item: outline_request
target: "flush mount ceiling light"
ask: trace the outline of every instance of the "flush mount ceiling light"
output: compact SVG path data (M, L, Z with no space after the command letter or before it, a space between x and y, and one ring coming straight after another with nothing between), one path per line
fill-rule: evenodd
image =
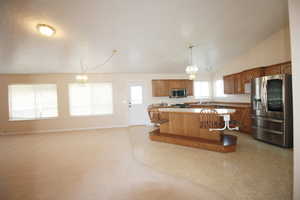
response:
M194 45L190 45L189 47L190 51L190 64L186 67L185 72L189 75L189 79L192 80L194 80L196 77L196 75L199 69L198 68L196 65L193 65L193 56L192 52L194 47L195 47Z
M46 24L38 24L37 27L37 31L38 29L39 33L45 36L50 37L54 35L56 31L54 28Z

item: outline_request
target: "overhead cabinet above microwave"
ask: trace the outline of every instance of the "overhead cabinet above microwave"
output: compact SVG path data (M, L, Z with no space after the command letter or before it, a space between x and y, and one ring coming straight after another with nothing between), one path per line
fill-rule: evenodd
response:
M179 90L183 91L184 90L186 91L186 95L184 96L193 96L193 82L192 80L184 79L160 79L158 80L152 80L152 96L155 97L168 97L172 96L172 91Z

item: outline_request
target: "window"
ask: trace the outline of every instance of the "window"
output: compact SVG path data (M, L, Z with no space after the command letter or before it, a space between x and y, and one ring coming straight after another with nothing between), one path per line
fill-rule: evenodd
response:
M27 84L21 85L9 85L9 120L23 120L36 119L56 117L58 116L57 97L57 89L55 84L37 84L31 85Z
M208 81L194 81L194 94L195 98L208 98L210 96L210 92L209 83Z
M215 83L215 96L218 97L225 97L226 95L224 93L224 84L223 80L217 80Z
M142 86L130 86L130 100L131 104L142 104L143 102L143 97Z
M111 83L92 83L88 84L69 84L70 110L70 114L73 116L81 116L96 115L113 114L112 85Z

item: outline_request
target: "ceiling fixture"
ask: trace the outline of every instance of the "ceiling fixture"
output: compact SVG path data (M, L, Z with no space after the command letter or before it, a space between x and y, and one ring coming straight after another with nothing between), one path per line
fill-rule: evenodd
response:
M46 24L38 24L37 27L37 31L38 29L39 33L45 36L49 37L53 36L56 32L56 30L52 27Z
M81 72L80 74L76 75L75 79L80 83L84 84L87 83L88 79L88 75L87 74L89 70L94 70L98 68L103 66L108 63L117 52L117 50L113 50L112 53L103 63L92 68L87 67L89 66L84 66L83 62L81 61L83 60L80 60Z
M193 65L193 51L192 53L194 46L195 48L195 45L191 45L189 46L190 52L190 62L188 66L186 67L185 72L189 75L189 79L191 80L195 80L196 76L197 73L199 69L198 68L196 65Z

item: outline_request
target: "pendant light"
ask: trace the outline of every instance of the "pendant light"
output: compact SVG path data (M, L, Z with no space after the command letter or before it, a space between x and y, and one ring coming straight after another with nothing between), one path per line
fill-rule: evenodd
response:
M199 69L198 68L196 65L193 65L193 52L192 52L194 47L195 47L194 45L190 45L189 47L190 51L190 64L186 67L185 72L189 75L189 79L191 80L195 80L196 79L196 75Z

